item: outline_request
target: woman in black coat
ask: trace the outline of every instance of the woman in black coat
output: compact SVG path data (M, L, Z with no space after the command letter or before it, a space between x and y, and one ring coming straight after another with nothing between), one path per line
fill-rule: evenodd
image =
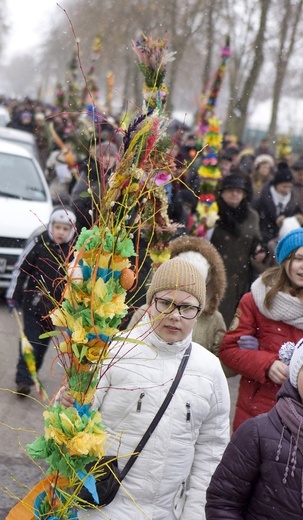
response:
M253 201L253 207L258 212L260 219L260 230L263 241L267 244L269 241L278 237L279 230L285 218L292 216L299 211L294 198L293 187L293 179L292 174L286 163L280 162L273 179L268 183L264 185L259 198Z
M265 253L260 251L262 245L259 227L259 218L257 212L251 209L248 199L248 186L244 179L238 175L232 174L223 179L217 196L218 212L219 217L213 230L208 233L207 237L219 252L222 257L226 271L228 284L224 297L221 302L219 310L222 314L228 329L233 318L238 304L241 298L249 289L251 281L252 267L251 260L261 263L265 257Z
M295 345L287 343L283 347L288 353L291 346L294 350L290 363L290 378L284 384L278 393L276 406L269 412L245 421L236 431L226 449L222 459L213 476L207 492L206 520L302 520L303 515L303 369L303 338Z

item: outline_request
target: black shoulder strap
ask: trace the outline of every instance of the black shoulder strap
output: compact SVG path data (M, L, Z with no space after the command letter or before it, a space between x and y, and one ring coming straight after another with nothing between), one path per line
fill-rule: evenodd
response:
M156 415L150 424L148 428L140 441L134 451L134 454L130 457L122 471L118 480L122 481L134 463L150 437L155 429L168 406L178 386L183 374L189 358L192 347L191 343L186 350L183 356L176 375L172 384L163 402Z

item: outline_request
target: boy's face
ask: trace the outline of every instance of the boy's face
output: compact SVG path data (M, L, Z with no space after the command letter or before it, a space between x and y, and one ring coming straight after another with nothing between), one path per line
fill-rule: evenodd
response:
M187 307L195 306L194 307L199 309L199 301L191 294L181 290L164 290L156 293L150 307L149 312L153 322L153 327L155 331L161 339L169 343L177 342L186 338L192 330L197 320L197 317L190 319L183 318L177 309L173 309L173 305L169 306L169 304L183 305ZM161 312L157 309L156 304L160 309L163 303L168 307L167 311ZM154 299L158 299L159 303ZM169 314L165 314L165 312L169 312Z
M67 240L71 230L71 225L65 224L58 222L54 222L52 225L52 237L55 243L60 244L65 243Z

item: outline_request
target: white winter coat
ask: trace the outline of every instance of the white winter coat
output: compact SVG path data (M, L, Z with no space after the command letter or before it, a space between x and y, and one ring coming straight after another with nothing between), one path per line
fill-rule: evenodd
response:
M204 520L205 493L212 475L229 440L229 395L228 386L218 358L196 343L192 343L192 351L185 371L174 396L160 422L122 483L122 487L111 504L99 510L91 509L79 513L79 518L122 520L177 520ZM120 343L112 349L109 369L104 367L95 397L94 408L99 408L105 425L111 436L108 454L118 455L121 470L139 442L161 405L172 383L185 350L191 340L191 336L179 343L166 344L154 332L146 337L145 344ZM132 331L131 338L137 337L142 341L144 335L140 327Z

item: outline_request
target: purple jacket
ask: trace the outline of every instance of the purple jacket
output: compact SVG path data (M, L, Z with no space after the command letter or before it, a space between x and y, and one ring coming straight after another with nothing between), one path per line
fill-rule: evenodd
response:
M245 421L233 435L213 476L207 491L206 520L286 520L303 520L303 454L297 449L297 460L293 477L292 474L292 464L290 460L288 476L285 485L283 481L290 451L290 433L286 427L284 431L279 461L276 461L279 442L282 436L283 426L275 407L269 412ZM287 379L279 392L277 398L288 396L300 402L300 396Z

